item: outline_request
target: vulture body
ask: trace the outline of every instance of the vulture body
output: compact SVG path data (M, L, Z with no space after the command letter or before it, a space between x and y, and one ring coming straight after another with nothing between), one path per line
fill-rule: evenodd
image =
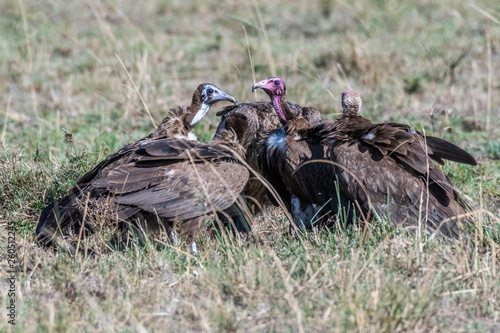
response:
M212 84L207 83L199 85L194 93L190 107L179 107L172 109L156 130L148 136L134 143L128 144L109 156L81 178L65 197L59 199L45 208L40 215L36 232L42 242L49 242L59 233L64 233L72 228L78 233L81 226L93 231L83 220L86 213L85 206L96 209L100 206L103 211L103 205L113 210L113 220L121 221L134 217L152 221L161 219L172 220L193 220L193 215L202 216L201 209L192 208L191 212L176 218L176 206L186 209L193 202L186 199L200 188L194 185L192 171L188 166L197 165L204 170L208 168L199 161L205 161L209 165L215 163L214 169L227 167L228 162L231 166L234 162L220 145L229 142L237 152L243 153L242 149L234 140L236 134L227 132L220 139L209 144L201 144L192 140L197 138L191 133L192 128L208 111L214 103L225 100L236 103L235 99ZM181 174L179 167L184 168L185 174ZM212 174L207 171L210 176L200 175L209 179ZM176 194L178 201L172 202ZM187 188L181 189L182 184ZM161 210L158 205L164 206Z
M221 116L221 120L216 131L215 137L218 137L223 130L228 130L233 129L238 131L238 126L244 123L247 127L245 132L246 134L242 144L247 150L246 161L255 171L260 172L258 157L260 144L272 130L280 128L282 125L279 118L274 110L272 103L266 102L255 102L251 103L242 103L225 107L216 114ZM255 214L263 207L269 203L270 198L266 190L261 181L252 176L245 187L244 194L251 211ZM318 110L312 107L303 107L299 105L287 102L289 110L293 114L298 118L303 119L306 123L312 126L322 123L322 117ZM234 218L234 210L227 213Z
M329 212L350 220L355 216L368 220L375 215L386 216L397 225L420 225L430 231L439 230L443 235L454 237L464 234L467 225L473 225L473 221L468 217L468 208L458 195L451 182L433 161L443 164L443 159L474 165L477 163L472 156L460 148L442 139L423 135L406 125L391 123L375 124L359 115L362 97L355 91L344 92L342 96L343 114L337 121L309 127L288 111L281 90L274 88L285 84L279 77L260 81L255 87L264 89L271 98L282 102L273 104L285 127L272 132L261 148L260 161L267 179L273 179L278 191L284 200L289 200L295 224L309 228L308 220L315 215ZM322 213L317 211L323 206Z

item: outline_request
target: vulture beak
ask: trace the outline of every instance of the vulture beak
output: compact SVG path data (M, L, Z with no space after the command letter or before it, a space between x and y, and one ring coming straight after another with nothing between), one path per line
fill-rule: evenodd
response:
M268 83L268 79L264 80L263 80L256 83L252 86L252 91L253 93L255 89L261 89L266 90L266 86Z
M223 101L228 101L234 103L235 105L237 104L237 100L233 97L222 91L222 90L219 89L215 91L211 99L210 100L210 104L215 104L216 102Z

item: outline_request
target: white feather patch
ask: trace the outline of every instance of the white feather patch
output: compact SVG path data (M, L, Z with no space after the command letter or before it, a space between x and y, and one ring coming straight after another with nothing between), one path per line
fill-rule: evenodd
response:
M189 131L187 137L186 135L176 134L173 138L180 139L191 141L196 141L198 140L197 136L193 133Z
M296 134L294 138L295 141L301 140L302 137L298 134Z
M174 138L178 139L182 139L187 140L187 136L181 135L182 134L177 134L173 136L175 137Z
M169 176L174 174L175 172L175 170L171 170L167 172L166 171L165 176Z
M375 134L371 132L367 134L363 137L363 139L368 140L373 140L375 138Z
M190 132L189 132L187 136L187 140L192 141L197 141L198 139L196 135L194 133Z
M273 149L284 150L286 149L286 133L283 131L278 131L280 132L275 132L268 137L266 141L267 145L271 148Z

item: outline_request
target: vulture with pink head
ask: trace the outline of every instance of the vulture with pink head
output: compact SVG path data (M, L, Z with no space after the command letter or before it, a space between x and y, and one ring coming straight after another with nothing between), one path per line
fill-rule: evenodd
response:
M406 125L391 123L374 124L360 115L361 97L357 91L347 91L342 94L343 115L336 121L310 126L291 112L285 100L286 88L281 78L270 78L254 84L253 89L262 89L269 95L283 126L271 132L262 143L259 160L263 174L275 187L290 208L296 225L308 228L312 220L326 213L334 214L351 222L354 216L368 221L372 216L385 216L396 225L421 225L429 231L439 230L444 236L457 237L474 224L466 205L460 198L454 186L435 162L442 164L444 159L476 166L476 160L462 149L445 140L425 135Z
M260 173L260 169L258 161L258 155L260 147L260 143L264 140L266 135L271 131L282 126L280 119L276 114L272 103L266 102L255 102L251 103L243 103L227 106L217 113L221 120L216 131L215 138L219 136L221 131L233 129L239 131L237 126L245 126L245 137L242 144L247 149L246 161L253 169ZM243 194L252 213L257 213L271 201L276 204L274 198L269 196L267 190L259 179L251 176L244 190ZM303 107L297 104L287 102L288 110L298 118L303 120L311 126L322 123L322 117L318 110L312 107ZM237 224L240 231L248 227L241 227L245 222L240 218L242 215L240 211L233 206L225 213L232 218L238 220Z
M220 101L228 101L236 103L235 99L212 84L206 83L201 85L194 91L191 106L172 108L169 114L152 134L134 143L128 144L109 156L77 181L76 185L63 197L46 207L41 213L36 230L39 239L45 243L50 242L58 235L66 235L70 230L78 235L82 227L87 232L94 232L92 225L86 222L92 217L92 212L100 212L105 221L123 226L125 221L129 221L139 229L158 231L162 229L170 233L175 224L179 225L180 233L196 237L207 214L225 209L232 205L248 180L249 170L238 162L245 156L245 150L240 143L240 139L245 137L244 126L236 127L240 132L226 130L215 140L209 143L199 143L191 132L195 124L203 118L213 104Z

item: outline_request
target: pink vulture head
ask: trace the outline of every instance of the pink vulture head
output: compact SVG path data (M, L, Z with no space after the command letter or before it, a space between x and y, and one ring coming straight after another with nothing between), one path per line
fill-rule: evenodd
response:
M272 77L258 82L254 84L252 88L252 93L256 89L261 89L265 91L268 96L269 96L274 107L279 116L282 120L286 120L284 112L281 106L281 98L286 95L286 87L283 79L276 77Z

